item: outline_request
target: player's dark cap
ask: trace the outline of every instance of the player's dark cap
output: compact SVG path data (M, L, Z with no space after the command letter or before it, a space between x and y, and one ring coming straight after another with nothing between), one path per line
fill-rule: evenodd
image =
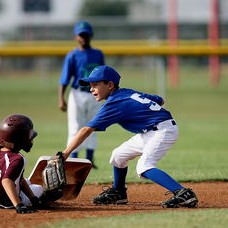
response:
M79 80L79 84L83 86L88 85L89 85L90 82L109 81L112 81L114 84L119 85L119 83L121 76L111 67L106 65L102 65L95 68L94 69L90 74L88 78L81 80Z
M76 23L74 27L74 35L79 35L83 33L86 33L89 34L92 38L93 34L93 29L91 25L91 24L86 21L80 21Z

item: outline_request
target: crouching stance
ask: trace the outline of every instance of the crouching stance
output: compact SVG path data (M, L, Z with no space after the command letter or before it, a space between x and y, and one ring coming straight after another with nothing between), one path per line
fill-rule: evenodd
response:
M198 202L196 195L192 190L181 185L166 173L156 167L158 161L162 159L178 138L178 127L170 112L162 107L164 103L163 99L159 96L145 93L125 88L119 88L120 75L112 68L108 66L99 66L93 70L87 79L80 80L79 83L83 85L91 85L91 92L97 101L106 100L98 112L91 121L87 123L85 127L81 128L68 147L64 150L65 158L69 156L71 152L75 149L94 131L104 131L113 124L119 124L125 129L135 134L134 136L114 150L109 162L113 165L114 177L114 181L112 187L105 190L93 199L94 204L124 204L128 202L127 195L127 191L125 184L128 166L128 161L133 159L139 157L136 170L139 176L150 180L172 192L174 196L169 200L162 202L161 206L174 208L179 207L196 207Z
M37 132L33 130L33 123L28 117L18 114L6 116L0 124L0 191L0 208L15 208L16 212L21 214L30 213L34 212L42 206L41 196L43 198L43 187L40 185L32 184L26 179L23 176L26 160L24 156L20 152L20 150L24 150L25 152L29 152L33 145L33 139L37 136Z

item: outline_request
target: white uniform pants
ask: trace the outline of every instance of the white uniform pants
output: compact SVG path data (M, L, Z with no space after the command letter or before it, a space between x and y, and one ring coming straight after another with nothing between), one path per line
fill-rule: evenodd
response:
M39 198L43 193L44 192L44 188L40 185L35 184L31 184L31 183L27 178L26 180L30 188L33 192L34 195ZM21 202L26 206L32 206L30 199L22 192L20 192L20 194Z
M145 133L137 134L129 139L129 140L125 142L117 148L113 150L112 155L110 159L110 164L116 167L120 168L124 168L128 166L128 161L140 156L139 161L138 159L136 170L138 175L141 176L142 173L152 168L155 168L158 161L161 160L176 141L178 137L178 127L172 124L171 119L166 121L162 122L157 126L158 130L156 131L151 130Z
M31 183L27 178L26 180L27 182L34 195L39 198L43 194L44 190L44 188L40 185L35 184L31 184ZM32 206L32 204L29 198L21 191L18 193L21 201L25 206ZM0 208L11 209L9 208L14 208L14 206L8 206L1 204L0 203Z
M100 106L99 102L96 101L94 97L91 93L72 88L70 91L68 101L68 137L67 144L69 144L80 128L81 128L87 124L97 112L99 110ZM97 141L96 134L94 131L75 151L75 152L79 152L80 150L84 148L91 149L95 149L97 145Z

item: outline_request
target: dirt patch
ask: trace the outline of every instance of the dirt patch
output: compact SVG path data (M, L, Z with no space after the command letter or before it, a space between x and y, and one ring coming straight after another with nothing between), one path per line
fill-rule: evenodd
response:
M199 204L197 209L164 209L160 207L160 202L170 197L170 195L166 196L164 195L166 191L165 189L155 184L128 184L128 197L129 203L126 205L115 205L99 206L93 205L91 201L92 197L102 192L102 185L84 185L79 196L75 200L69 201L57 201L55 207L49 210L41 210L36 213L21 215L15 213L15 210L6 210L2 209L0 210L1 222L1 227L8 227L12 228L21 227L28 227L32 228L45 223L51 223L68 218L71 219L79 219L93 216L95 217L119 215L143 212L152 212L170 210L194 210L210 208L228 208L228 182L204 182L200 183L185 183L182 185L193 189L196 193L199 199Z

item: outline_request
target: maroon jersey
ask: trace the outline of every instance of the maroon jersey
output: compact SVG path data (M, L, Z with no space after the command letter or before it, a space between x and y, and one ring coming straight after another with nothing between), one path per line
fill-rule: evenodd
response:
M12 204L7 195L2 185L2 180L5 178L11 179L15 184L18 195L19 195L20 191L20 181L23 176L24 169L25 165L25 159L22 154L18 153L13 153L9 151L1 151L0 149L0 204L4 206L8 206L12 205Z

